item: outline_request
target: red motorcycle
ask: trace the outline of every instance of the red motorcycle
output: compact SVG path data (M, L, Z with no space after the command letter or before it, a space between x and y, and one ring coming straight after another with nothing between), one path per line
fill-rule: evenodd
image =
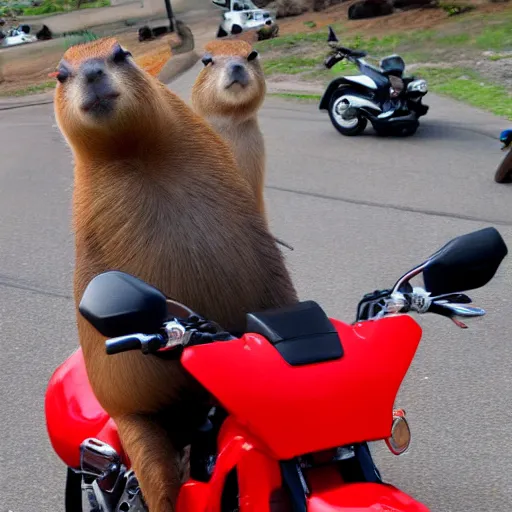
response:
M177 505L177 512L292 512L426 512L430 509L381 479L366 442L384 439L392 453L399 455L408 450L411 434L404 410L392 410L397 393L419 345L422 328L407 313L435 313L452 319L459 327L467 328L460 318L485 315L485 310L469 306L472 300L461 292L484 286L492 279L508 250L500 234L491 227L455 238L426 261L401 277L393 288L366 294L358 305L356 322L350 325L327 317L317 302L308 301L284 308L248 314L246 333L237 338L134 277L117 271L100 274L89 283L79 307L80 313L103 335L110 338L105 344L108 355L135 349L150 357L179 357L184 367L212 394L218 405L213 407L201 428L190 434L190 479L182 486ZM45 402L48 432L54 449L67 466L66 512L137 512L147 510L135 476L120 443L115 424L97 402L88 381L80 349L58 368L50 380ZM425 287L412 287L411 280L422 272Z

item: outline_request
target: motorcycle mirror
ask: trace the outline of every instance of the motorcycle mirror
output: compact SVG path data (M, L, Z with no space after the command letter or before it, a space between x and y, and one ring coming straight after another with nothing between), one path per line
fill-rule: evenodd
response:
M492 227L488 227L456 238L449 242L427 260L423 266L423 278L426 290L434 296L465 291L480 288L487 284L494 276L504 258L508 252L506 244L498 231Z
M334 31L330 25L329 27L329 32L328 39L328 43L338 43L339 41Z
M111 338L136 333L152 334L158 332L168 317L168 309L167 298L158 290L134 276L118 271L109 271L98 275L88 284L79 305L79 313L104 336Z

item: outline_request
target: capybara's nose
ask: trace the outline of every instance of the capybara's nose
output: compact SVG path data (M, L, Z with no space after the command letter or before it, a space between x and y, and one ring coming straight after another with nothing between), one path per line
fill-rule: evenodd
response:
M105 74L104 65L100 62L85 62L83 66L83 73L85 78L88 83L92 83L96 82L102 78Z
M249 78L248 74L244 66L238 63L234 63L230 65L230 77L233 82L237 82L244 86L248 84Z

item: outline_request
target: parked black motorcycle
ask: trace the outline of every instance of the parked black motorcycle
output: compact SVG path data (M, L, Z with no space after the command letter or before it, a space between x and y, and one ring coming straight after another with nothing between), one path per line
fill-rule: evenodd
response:
M422 104L422 98L428 93L427 81L413 77L404 77L405 61L398 55L392 55L380 60L380 68L371 65L363 59L368 55L363 51L350 49L338 45L339 41L331 27L329 27L328 43L333 47L333 53L325 60L325 66L329 69L344 59L356 64L362 75L340 77L333 80L326 89L319 106L320 110L327 110L333 125L342 135L351 136L363 133L369 120L378 134L413 135L419 126L419 118L428 112L429 106Z

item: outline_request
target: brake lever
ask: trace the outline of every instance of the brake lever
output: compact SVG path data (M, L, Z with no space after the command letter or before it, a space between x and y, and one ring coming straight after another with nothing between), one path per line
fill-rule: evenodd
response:
M429 308L429 312L445 316L454 322L459 328L465 329L469 327L456 317L463 317L468 318L482 316L486 314L485 310L475 307L471 307L449 302L444 303L440 303L434 300Z

